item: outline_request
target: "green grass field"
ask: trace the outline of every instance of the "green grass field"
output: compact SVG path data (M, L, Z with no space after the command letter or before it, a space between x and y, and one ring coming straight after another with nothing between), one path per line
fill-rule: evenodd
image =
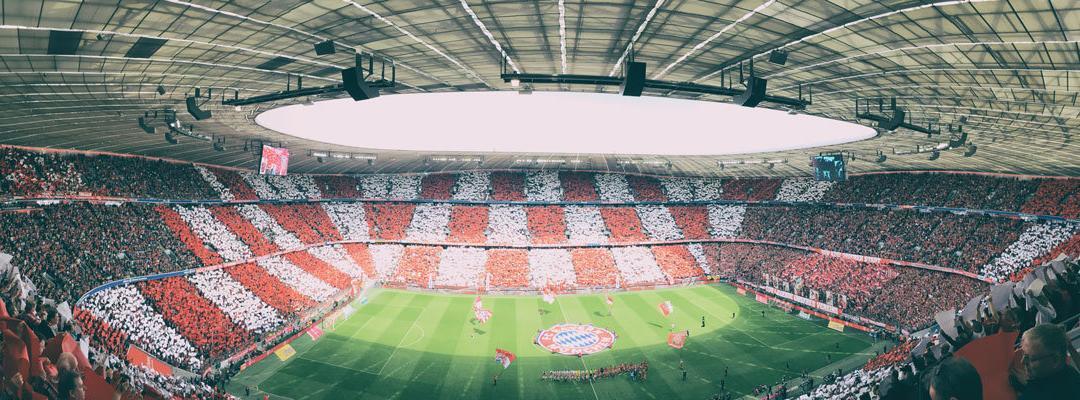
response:
M755 385L775 383L785 376L794 378L800 372L860 365L874 354L873 340L861 333L842 333L827 329L822 321L807 321L764 306L726 286L699 286L684 288L615 294L611 317L602 294L561 296L550 306L538 297L484 296L485 307L495 312L489 323L481 326L471 324L473 296L418 293L394 290L376 290L356 314L314 343L306 334L292 344L298 353L283 363L274 355L240 373L230 384L231 392L243 398L245 386L253 388L251 398L261 399L266 392L274 399L447 399L476 398L499 399L633 399L704 399L720 391L720 381L725 378L726 388L740 395L750 394ZM537 331L562 322L591 323L614 331L619 335L613 349L580 358L551 354L532 342ZM544 370L593 368L623 362L636 362L647 359L651 368L646 382L635 382L624 376L587 383L554 383L537 379ZM687 345L679 351L666 346L666 336L672 323L691 332ZM494 348L511 349L519 358L507 371L494 361ZM676 311L667 319L658 312L657 303L670 299ZM677 363L683 359L689 376L684 383ZM492 386L492 376L501 373L497 386ZM708 327L700 328L703 314Z

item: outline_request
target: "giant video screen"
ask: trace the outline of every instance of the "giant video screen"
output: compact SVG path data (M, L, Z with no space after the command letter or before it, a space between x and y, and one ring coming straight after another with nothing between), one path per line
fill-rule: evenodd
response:
M842 155L838 154L834 155L824 155L812 157L812 163L815 179L819 181L830 181L837 182L846 180L846 166L845 161Z
M289 160L289 150L285 148L279 148L266 145L263 145L261 154L259 172L260 174L286 176Z

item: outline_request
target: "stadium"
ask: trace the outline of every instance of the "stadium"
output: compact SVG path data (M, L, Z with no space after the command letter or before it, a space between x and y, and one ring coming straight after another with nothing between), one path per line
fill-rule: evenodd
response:
M14 0L0 6L0 231L0 400L137 399L890 399L1076 399L1080 394L1080 148L1070 138L1080 121L1080 2L1046 0L446 1L77 1Z

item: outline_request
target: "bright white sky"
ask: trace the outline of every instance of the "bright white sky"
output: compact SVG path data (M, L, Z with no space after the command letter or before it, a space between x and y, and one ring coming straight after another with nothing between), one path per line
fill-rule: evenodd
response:
M318 141L365 148L420 151L633 154L664 155L724 155L786 150L844 143L874 137L873 128L830 119L759 108L749 108L723 103L655 97L627 97L615 94L566 92L535 92L527 96L508 91L385 95L372 100L355 102L349 98L317 102L313 105L291 105L261 113L255 118L258 124L285 134Z

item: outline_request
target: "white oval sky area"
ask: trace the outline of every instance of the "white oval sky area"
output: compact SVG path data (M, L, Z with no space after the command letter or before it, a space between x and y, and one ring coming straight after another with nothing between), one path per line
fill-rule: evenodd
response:
M723 103L654 97L627 97L615 94L563 92L535 92L529 95L500 91L385 95L372 100L355 102L349 98L317 102L313 105L290 105L261 113L255 118L258 124L285 134L328 143L375 149L426 151L683 155L722 155L787 150L845 143L874 137L874 130L865 126L824 118L759 108L749 108Z

